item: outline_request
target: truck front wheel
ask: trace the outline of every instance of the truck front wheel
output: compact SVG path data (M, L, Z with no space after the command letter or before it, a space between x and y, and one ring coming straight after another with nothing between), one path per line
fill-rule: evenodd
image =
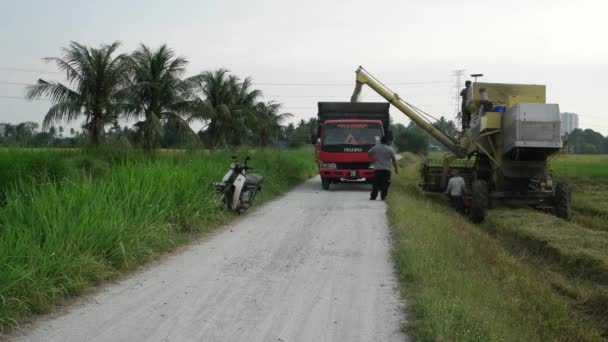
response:
M329 190L330 188L330 179L328 178L321 178L322 182L322 189L325 190Z

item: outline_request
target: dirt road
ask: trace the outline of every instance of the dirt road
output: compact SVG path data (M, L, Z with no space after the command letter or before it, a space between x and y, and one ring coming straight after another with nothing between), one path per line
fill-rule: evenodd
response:
M390 246L384 202L369 202L366 186L339 186L337 191L323 192L318 178L299 187L282 198L257 209L207 240L196 243L183 252L166 258L161 263L106 288L64 315L38 324L18 340L27 341L365 341L404 341L408 338L400 332L400 324L403 320L402 307L395 289L395 281L389 252Z

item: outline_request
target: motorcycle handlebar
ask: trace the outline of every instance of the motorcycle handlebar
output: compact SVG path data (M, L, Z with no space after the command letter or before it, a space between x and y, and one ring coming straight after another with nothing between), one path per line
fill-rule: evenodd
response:
M233 161L235 168L237 168L243 170L249 170L254 168L247 165L247 161L251 160L252 159L248 156L245 158L244 163L242 163L235 159L237 158L236 156L232 156Z

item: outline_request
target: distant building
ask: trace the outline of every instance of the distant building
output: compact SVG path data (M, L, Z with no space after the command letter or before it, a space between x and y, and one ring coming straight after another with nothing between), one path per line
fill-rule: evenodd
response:
M8 124L2 123L0 123L0 137L2 137L6 135L6 131Z
M579 115L575 113L563 112L565 113L561 113L561 130L562 134L569 134L575 129L579 128L578 116Z

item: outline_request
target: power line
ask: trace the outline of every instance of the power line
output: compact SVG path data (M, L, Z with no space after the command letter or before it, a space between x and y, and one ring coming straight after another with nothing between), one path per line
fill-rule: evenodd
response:
M270 95L264 95L264 97L271 98L277 97L278 98L343 98L348 99L348 96L341 96L321 95L279 95L274 94Z
M271 86L340 86L349 87L353 86L353 83L275 83L257 82L253 82L254 85ZM433 81L427 82L406 82L388 83L385 84L389 85L409 85L432 84L449 84L449 82ZM34 85L29 83L11 82L0 82L0 84L21 85ZM1 67L0 70L4 70Z
M289 83L260 83L254 82L253 85L276 86L345 86L343 87L349 86L349 87L354 85L350 83ZM428 84L448 84L448 82L413 82L409 83L387 83L393 85L405 85ZM34 85L29 83L9 82L0 82L0 84L25 85Z
M35 69L20 68L16 68L0 67L0 71L12 71L17 72L36 73L42 73L55 74L59 74L62 72L54 71L50 71Z
M0 95L0 98L13 99L15 99L27 101L31 101L23 97L16 96L12 96ZM51 101L51 99L41 98L39 99L35 99L38 100L47 101Z
M346 86L350 87L354 86L354 83L277 83L257 82L253 82L254 85L271 86ZM451 82L437 81L424 81L422 82L405 82L385 83L388 85L411 85L432 84L448 84Z
M13 85L17 85L30 86L35 84L26 83L12 82L11 82L0 82L0 84Z

